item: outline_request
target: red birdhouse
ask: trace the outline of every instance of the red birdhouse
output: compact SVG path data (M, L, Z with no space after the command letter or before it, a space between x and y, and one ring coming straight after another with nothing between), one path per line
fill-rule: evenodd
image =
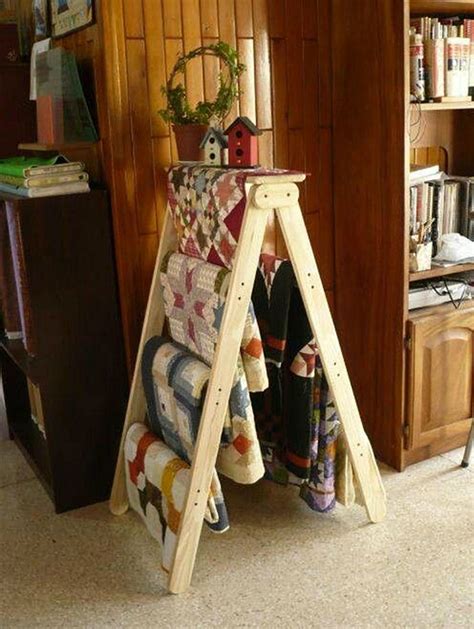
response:
M224 133L228 136L229 166L240 167L252 167L258 165L258 145L257 136L262 133L251 121L248 117L243 116L237 118L228 128Z

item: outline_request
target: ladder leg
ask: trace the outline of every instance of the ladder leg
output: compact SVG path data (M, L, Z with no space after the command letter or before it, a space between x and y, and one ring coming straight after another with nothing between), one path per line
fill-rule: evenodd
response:
M268 211L257 209L250 202L247 207L237 249L213 364L192 462L189 488L181 517L174 558L169 578L169 590L174 593L184 592L190 584L213 472L218 452L227 407L244 327L265 230L268 215Z
M138 351L123 429L109 505L110 511L116 515L120 515L126 512L129 506L126 486L125 473L124 446L126 435L130 426L135 422L144 421L146 412L146 403L141 378L141 360L144 346L147 340L155 334L161 334L165 317L163 299L160 286L160 267L165 254L176 248L176 234L172 219L167 211L163 232L161 237L151 287L141 336Z
M321 358L345 435L351 462L362 494L369 519L373 522L381 521L386 513L386 500L384 488L371 446L364 430L330 311L300 207L299 205L277 209L277 215L281 226L288 251L292 262L311 326L319 349Z

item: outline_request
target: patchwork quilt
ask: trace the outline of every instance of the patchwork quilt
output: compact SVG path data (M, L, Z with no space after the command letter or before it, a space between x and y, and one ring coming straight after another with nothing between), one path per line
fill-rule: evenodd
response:
M182 253L231 269L240 233L246 202L245 182L248 176L289 174L294 171L273 169L269 170L263 169L237 170L202 167L177 166L170 169L168 175L168 203L178 236L179 249Z
M326 512L334 508L336 496L335 491L337 439L339 428L339 421L330 393L304 306L290 262L269 254L263 254L253 290L252 299L262 335L270 385L268 391L252 394L252 401L255 413L258 433L263 453L267 477L277 482L300 485L300 495L314 511Z
M142 378L147 404L148 416L152 430L182 459L191 464L210 373L209 367L181 347L161 337L153 337L145 344L142 360ZM212 481L212 491L219 516L218 522L209 523L212 529L220 531L228 528L228 519L220 483L215 471Z
M162 548L162 566L167 572L171 568L181 514L190 480L190 465L179 457L156 435L148 430L142 422L131 425L126 437L124 453L125 457L127 489L130 505L142 518L152 536L159 541ZM223 517L223 510L220 493L214 494L216 487L212 485L205 514L205 520L216 532L224 532L228 527L228 523Z
M212 363L225 304L225 299L229 284L230 273L227 269L180 254L172 253L164 258L161 268L161 283L170 334L173 340L186 348L210 366ZM269 386L260 334L252 305L247 316L241 347L241 355L238 359L229 401L229 414L225 423L217 464L218 471L239 483L253 483L264 475L264 468L256 431L249 390L260 391Z

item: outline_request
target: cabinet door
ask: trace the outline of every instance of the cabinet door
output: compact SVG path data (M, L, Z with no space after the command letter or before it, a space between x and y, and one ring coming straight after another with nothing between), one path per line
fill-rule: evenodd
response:
M426 316L416 316L408 322L411 341L408 375L408 402L407 415L409 435L408 440L411 448L429 445L433 442L448 438L467 429L467 424L473 413L473 351L474 329L474 308L470 307L458 311L450 310Z

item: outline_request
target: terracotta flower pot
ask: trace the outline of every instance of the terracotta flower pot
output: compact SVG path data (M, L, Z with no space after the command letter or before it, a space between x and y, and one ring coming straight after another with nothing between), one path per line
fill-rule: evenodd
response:
M198 124L189 124L187 125L173 125L173 130L175 134L177 146L178 156L180 161L199 161L200 157L200 143L208 129L208 125Z

